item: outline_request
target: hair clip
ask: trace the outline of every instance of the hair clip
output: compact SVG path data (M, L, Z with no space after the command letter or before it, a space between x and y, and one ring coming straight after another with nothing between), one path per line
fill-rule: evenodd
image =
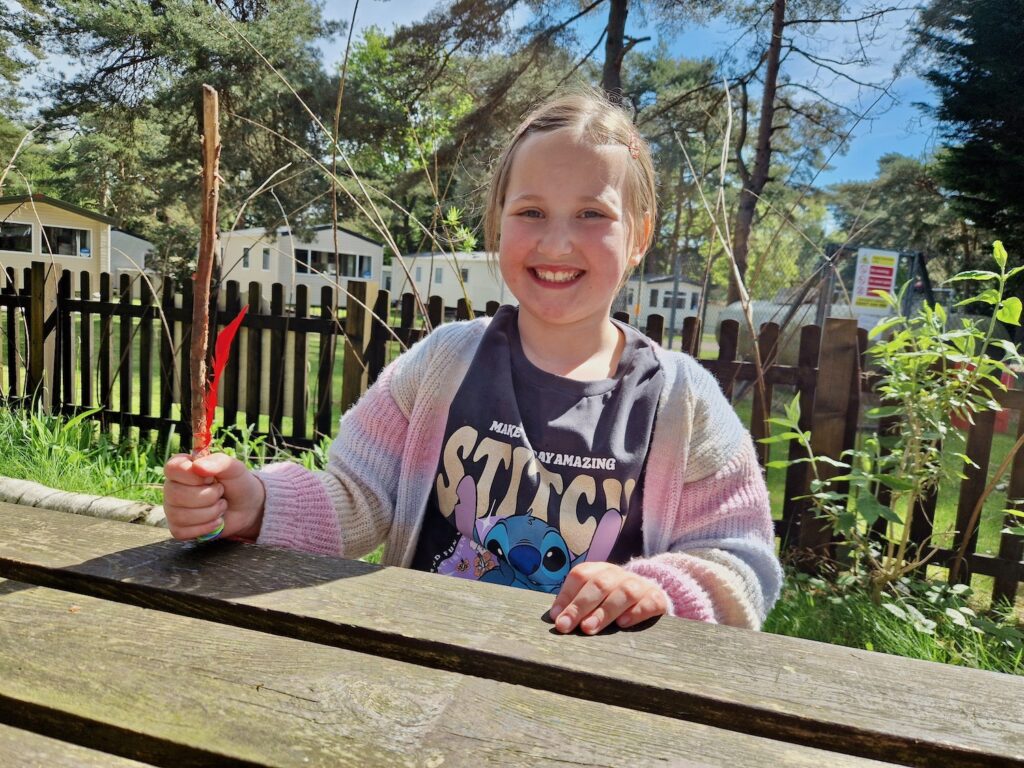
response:
M640 155L640 140L636 130L631 130L630 133L628 148L630 154L633 159L639 159Z

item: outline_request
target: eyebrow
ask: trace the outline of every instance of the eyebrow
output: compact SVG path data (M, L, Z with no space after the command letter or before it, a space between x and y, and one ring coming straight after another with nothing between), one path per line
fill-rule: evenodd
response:
M544 198L540 195L529 193L517 195L506 202L510 203L519 202L527 202L538 201ZM581 203L591 203L610 204L610 201L605 198L589 195L584 195L576 199Z

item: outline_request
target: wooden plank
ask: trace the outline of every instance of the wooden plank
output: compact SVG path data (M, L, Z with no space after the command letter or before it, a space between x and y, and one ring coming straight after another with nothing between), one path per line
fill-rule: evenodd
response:
M1018 499L1017 504L1009 504L1010 508L1024 512L1024 449L1020 449L1015 455L1010 472L1010 478L1007 491L1007 499ZM1024 537L1003 532L1001 536L998 556L1003 559L1018 562L1024 560ZM1000 575L995 581L992 595L994 603L1002 600L1015 601L1019 580ZM1004 522L1007 527L1018 527L1022 525L1021 519L1008 514ZM1024 413L1018 419L1017 439L1024 435Z
M663 344L664 336L664 328L665 322L664 317L660 314L655 313L649 315L647 321L644 331L645 335L659 345Z
M973 509L983 493L986 485L994 431L996 411L984 411L974 415L975 422L968 431L964 453L974 462L963 467L965 478L961 483L959 492L953 549L958 550L964 538ZM966 552L972 553L976 551L978 528L971 532ZM970 574L967 569L962 568L959 573L959 581L969 582Z
M695 357L699 357L701 343L701 319L697 316L684 317L681 338L681 350Z
M985 766L1024 764L1024 678L948 666L696 622L666 619L642 631L612 631L597 637L557 635L545 619L551 596L407 570L227 542L201 547L168 540L166 531L0 503L0 576L344 648L656 714L847 753L917 765L951 764ZM917 717L923 701L928 703L928 717Z
M180 450L184 452L190 451L192 446L191 405L191 337L192 331L193 281L186 278L181 284L181 310L180 319L181 337L178 351L180 371L179 380L179 397L180 417L178 429L180 440Z
M499 302L493 300L486 302L485 314L489 317L493 317L501 306Z
M0 717L102 750L163 765L235 764L287 766L468 765L530 766L550 759L577 765L659 765L679 761L737 765L858 765L875 763L620 708L311 643L2 580L0 662L9 672L0 682Z
M336 330L336 316L334 308L334 292L330 286L323 286L321 290L320 309L321 319L331 324L329 331L322 331L319 335L319 361L317 379L317 404L314 419L314 430L316 437L332 436L336 426L332 416L333 394L333 369L337 337Z
M463 321L472 319L468 303L465 297L460 297L457 301L455 317L456 320Z
M175 393L175 372L174 339L179 324L175 317L175 281L171 276L165 276L161 282L160 291L161 323L159 361L160 372L159 416L166 424L159 431L159 443L165 447L169 439L172 407Z
M387 363L387 351L388 343L393 339L388 324L388 317L390 309L390 296L388 291L379 290L373 306L373 311L370 322L369 338L363 355L367 365L367 384L371 385L375 382Z
M152 385L153 371L153 321L149 318L144 318L139 321L139 398L140 402L138 412L141 415L149 416L153 414L153 389ZM139 282L142 308L150 309L156 305L156 297L153 292L151 283L144 279Z
M56 326L58 347L60 356L60 366L56 371L59 376L59 388L55 382L52 405L59 412L64 404L70 405L75 402L74 351L73 317L66 305L72 296L72 271L64 270L58 282L58 321Z
M444 322L444 303L442 297L434 295L428 298L427 313L428 313L429 327L432 329L437 327Z
M774 388L765 376L762 382L755 381L753 387L753 402L750 429L760 464L763 468L769 459L770 446L758 441L769 436L770 432L767 419L771 417L771 408ZM766 323L761 326L758 341L759 358L762 371L767 372L773 365L778 352L779 326L775 323Z
M40 400L48 412L52 403L52 391L55 383L56 347L56 335L49 326L57 305L57 285L61 270L60 265L35 262L29 270L31 299L28 315L28 371L25 387L25 395ZM49 390L51 398L44 397Z
M781 531L782 549L798 543L798 525L810 503L804 498L810 491L811 469L807 463L789 465L786 475ZM801 413L799 423L802 432L811 429L817 373L817 365L820 349L820 330L818 326L807 325L801 328L798 356L798 371L806 375L798 386ZM788 458L791 462L806 455L804 449L795 441L789 443Z
M0 765L9 766L45 766L49 768L89 768L93 766L102 766L112 768L141 768L145 763L116 756L24 730L0 724Z
M14 302L10 300L7 304L6 317L7 322L6 329L7 341L6 346L8 383L7 396L12 399L17 398L20 390L19 385L19 371L22 367L19 357L17 340L20 332L18 320L22 317L19 309ZM6 283L4 289L5 294L15 297L17 293L14 267L5 267Z
M119 353L116 374L119 381L119 400L118 411L122 414L127 414L133 412L132 403L132 384L134 379L132 360L132 342L134 334L132 319L126 310L132 306L131 278L126 273L120 276L119 295ZM122 429L120 438L124 440L126 423L121 420Z
M855 319L827 318L823 329L811 429L811 446L815 456L827 456L841 461L843 451L850 446L846 444L848 409L851 391L858 383L858 359L857 325ZM830 521L817 519L812 509L802 511L799 526L799 547L808 557L804 565L813 569L823 560L834 560L832 549L832 527ZM818 471L823 478L838 474L838 469L822 464Z
M367 367L364 355L370 328L368 307L375 299L376 285L359 280L350 280L348 284L348 298L346 306L341 407L342 413L346 412L367 389Z
M227 428L232 428L236 426L239 403L240 381L240 365L241 331L234 342L218 388L219 397L221 402L223 417L223 425ZM235 319L241 311L242 305L239 283L235 280L227 281L225 293L225 323L229 323Z
M269 368L269 425L271 442L275 444L280 442L283 437L282 429L284 410L285 371L286 367L284 363L285 337L288 330L288 319L284 306L284 285L275 282L272 287L271 305L270 309L271 315L277 322L270 332L270 358L272 362Z
M293 358L292 362L293 380L292 407L291 411L292 421L292 438L305 439L307 434L306 424L308 404L307 387L307 367L308 345L306 333L297 330L293 337ZM295 318L307 318L309 310L307 286L299 283L296 287Z
M111 277L109 273L102 272L100 276L100 301L103 308L100 315L100 338L99 357L97 365L99 370L99 389L97 403L101 409L100 416L100 423L103 430L109 430L110 420L107 415L112 409L113 392L112 387L113 378L112 353L113 317L116 306L112 303Z
M89 409L93 403L92 327L92 313L84 309L80 314L79 364L81 383L80 404ZM87 271L81 271L80 276L80 298L91 298L91 274Z
M250 324L245 327L247 349L245 371L246 390L245 405L245 420L247 425L254 427L259 424L261 393L262 369L262 331ZM262 287L259 282L251 281L248 288L248 316L257 316L262 311Z
M733 363L737 358L738 346L739 324L734 320L724 320L718 330L718 340L719 348L718 361L721 367L713 371L727 399L731 402L736 375L736 369Z

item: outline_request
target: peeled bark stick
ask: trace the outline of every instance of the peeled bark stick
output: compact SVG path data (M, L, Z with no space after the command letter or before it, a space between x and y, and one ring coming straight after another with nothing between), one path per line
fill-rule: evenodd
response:
M217 215L219 191L219 159L221 148L219 129L218 91L208 85L203 85L203 110L204 120L202 142L202 190L201 235L197 268L194 278L191 350L191 401L192 457L197 458L209 454L206 412L210 282L216 253L217 237Z

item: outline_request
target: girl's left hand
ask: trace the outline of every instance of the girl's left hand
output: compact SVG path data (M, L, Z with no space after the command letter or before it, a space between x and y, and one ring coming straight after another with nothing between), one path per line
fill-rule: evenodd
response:
M662 588L654 582L625 570L619 566L604 562L581 563L570 571L550 611L556 629L562 633L572 632L578 625L585 634L596 634L614 621L621 627L627 627L669 612L668 598Z

